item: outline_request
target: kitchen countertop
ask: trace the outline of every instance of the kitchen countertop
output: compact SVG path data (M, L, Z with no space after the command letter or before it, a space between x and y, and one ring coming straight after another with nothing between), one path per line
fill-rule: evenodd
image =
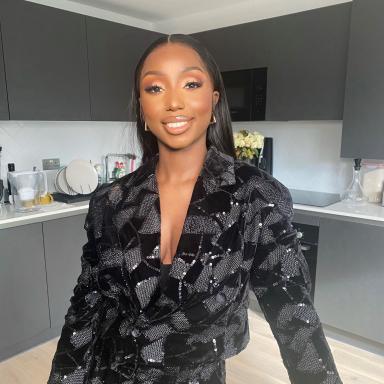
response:
M43 205L41 210L37 211L22 213L16 212L12 204L4 204L0 212L0 229L2 229L39 222L47 221L61 218L76 215L87 213L89 208L89 200L68 204L60 202L55 202L48 205Z
M55 202L50 205L45 205L38 211L23 213L16 212L11 204L5 204L0 214L0 229L9 228L39 222L47 221L75 215L83 214L88 212L89 204L89 200L70 204ZM384 227L384 208L380 204L368 203L364 206L360 207L354 207L343 202L338 202L325 207L321 207L299 204L293 204L294 211L298 213L321 217L325 217L342 220L370 224Z

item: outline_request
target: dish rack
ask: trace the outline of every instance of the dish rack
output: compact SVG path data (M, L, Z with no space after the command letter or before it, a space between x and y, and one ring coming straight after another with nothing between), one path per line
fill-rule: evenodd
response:
M120 154L118 153L109 153L105 156L104 163L104 178L103 182L107 182L109 183L114 181L115 179L112 174L114 167L116 161L123 162L125 170L125 174L133 172L136 168L136 160L137 156L133 153Z

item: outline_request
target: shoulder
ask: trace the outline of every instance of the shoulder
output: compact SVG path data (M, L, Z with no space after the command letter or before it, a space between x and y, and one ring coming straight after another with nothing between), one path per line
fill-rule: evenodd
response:
M279 180L265 171L244 161L235 159L235 169L236 177L242 182L244 187L247 191L248 197L248 202L252 204L254 202L259 205L272 203L285 214L292 215L293 211L292 205L292 198L289 189Z

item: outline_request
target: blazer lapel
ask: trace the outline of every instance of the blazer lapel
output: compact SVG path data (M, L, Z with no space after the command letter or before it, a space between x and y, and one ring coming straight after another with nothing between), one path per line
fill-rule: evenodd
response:
M148 309L152 314L161 316L163 311L173 310L193 293L196 281L200 274L208 272L204 255L214 251L211 241L221 235L222 229L218 226L214 216L225 210L231 210L229 193L223 193L225 187L235 184L234 163L233 157L219 151L216 147L211 145L208 149L201 171L194 186L180 238L170 271L167 287L161 291L159 286L160 272L160 203L158 186L156 181L155 170L159 155L157 154L140 167L137 177L126 185L126 196L118 211L118 215L125 215L126 219L120 220L120 227L119 238L125 255L124 259L128 273L125 281L134 289L140 309Z

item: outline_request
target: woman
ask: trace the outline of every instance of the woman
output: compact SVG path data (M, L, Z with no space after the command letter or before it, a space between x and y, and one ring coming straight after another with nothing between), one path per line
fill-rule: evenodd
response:
M293 214L292 200L288 189L276 179L256 167L235 159L233 137L225 92L219 70L213 58L199 42L190 36L178 34L160 38L145 51L136 68L133 101L136 113L138 134L143 153L143 163L137 170L110 184L103 184L92 196L85 224L89 241L83 246L82 267L54 358L48 383L92 384L165 383L225 383L225 359L237 354L248 346L249 336L247 311L249 289L253 290L277 341L283 362L293 384L342 383L310 296L311 284L307 265L291 222Z

